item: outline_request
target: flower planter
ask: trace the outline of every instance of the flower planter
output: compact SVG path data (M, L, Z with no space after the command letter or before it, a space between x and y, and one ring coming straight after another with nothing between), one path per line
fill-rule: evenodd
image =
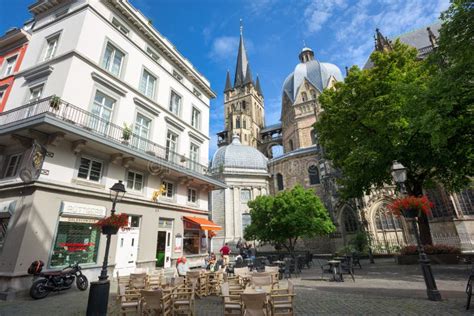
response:
M430 260L432 264L458 264L459 262L459 254L433 254L431 255L427 255ZM416 255L399 255L395 257L397 264L402 265L407 265L418 264L419 257L416 253Z
M118 233L119 227L110 225L106 225L101 227L102 233L103 234L108 235L106 234L114 235Z

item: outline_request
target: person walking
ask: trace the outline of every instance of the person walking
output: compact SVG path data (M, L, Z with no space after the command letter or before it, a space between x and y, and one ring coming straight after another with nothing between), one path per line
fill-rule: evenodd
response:
M227 266L229 263L229 255L231 252L230 247L229 249L228 243L225 243L223 247L220 250L221 255L223 259L224 266Z

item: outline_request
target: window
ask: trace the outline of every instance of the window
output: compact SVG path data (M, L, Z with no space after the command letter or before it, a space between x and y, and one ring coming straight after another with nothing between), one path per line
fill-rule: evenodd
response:
M200 127L200 111L193 107L192 109L192 113L191 124L194 128L199 129Z
M251 191L248 189L242 189L240 192L240 202L243 203L247 203L251 198Z
M188 188L188 202L191 203L196 203L197 201L197 192L196 190L192 188Z
M310 92L312 99L316 99L316 91L313 89L311 89Z
M169 130L167 134L166 149L166 160L176 162L177 154L176 155L177 150L177 147L178 135L170 131Z
M302 95L302 102L304 102L308 100L307 95L307 93L306 92L302 92L301 97Z
M147 71L143 69L142 77L140 81L139 90L139 91L145 95L149 98L152 99L154 98L156 82L157 79Z
M170 100L169 110L173 113L178 116L180 111L181 103L181 96L176 93L173 91L171 91L171 95Z
M280 191L284 189L283 178L282 174L278 173L276 176L277 186L277 190Z
M0 89L0 102L1 102L4 96L5 92L6 89L2 89L1 91Z
M4 177L6 178L16 176L22 159L23 154L19 153L20 154L14 154L10 156L9 156L7 165L6 166Z
M47 39L46 48L44 57L44 61L48 60L54 57L57 50L58 43L59 39L59 35L57 35L53 37Z
M358 229L358 224L355 215L353 211L348 209L345 209L343 214L344 216L343 221L344 219L344 225L345 231L349 233L353 233L357 231Z
M97 262L97 258L100 235L100 229L93 224L97 221L96 220L83 218L75 218L61 217L59 223L55 242L53 247L53 251L51 257L51 267L62 266L76 263L83 264L92 264Z
M376 213L375 218L376 226L377 230L381 231L392 230L401 230L401 224L400 219L393 214L394 213L389 210L387 210L383 208L380 208Z
M103 134L107 133L110 124L113 108L116 101L112 98L97 90L96 93L91 111L94 116L92 117L90 122L90 126L93 130Z
M199 146L198 146L195 144L191 143L190 145L189 162L189 168L193 170L197 170L198 169L199 157Z
M164 189L162 193L162 196L169 198L172 198L174 193L174 184L170 182L166 181L163 181L162 184Z
M160 57L159 56L156 52L155 52L149 47L147 47L146 51L147 53L153 60L158 61Z
M112 24L121 32L125 35L127 35L129 34L129 30L119 21L115 18L112 19Z
M38 86L30 88L30 94L29 101L31 101L31 102L39 100L41 98L43 90L43 85L39 85L41 86Z
M197 96L197 97L201 97L201 93L195 88L193 88L193 94Z
M433 218L444 217L452 217L454 214L454 206L450 198L445 190L440 187L432 189L428 189L426 192L429 199L434 205L431 210Z
M288 144L289 146L289 151L293 151L294 149L293 140L290 139Z
M236 117L236 128L240 128L241 126L241 122L240 117Z
M185 255L199 254L201 246L201 238L204 234L199 225L186 220L183 221L184 226L183 247L183 251Z
M319 172L317 166L315 165L310 165L308 168L308 172L310 183L310 185L313 185L320 184Z
M250 225L251 223L251 217L249 213L243 213L242 216L242 234L244 234L246 227Z
M7 76L13 73L17 58L17 55L10 57L6 59L6 64L4 74L4 76Z
M315 129L314 129L312 130L311 131L311 135L310 133L312 144L315 145L316 145L318 140L317 137L317 133Z
M128 171L127 176L127 190L139 191L141 192L143 188L144 180L143 174L141 173L136 172L132 171Z
M116 76L120 75L121 68L124 60L125 54L116 48L116 47L109 43L108 42L106 48L102 61L102 67L109 72Z
M134 146L142 150L147 150L148 139L151 125L151 119L150 119L143 115L139 113L137 113L136 122L135 120L134 129L134 134L139 137L134 137Z
M474 215L474 190L470 189L466 189L457 194L461 213L465 215Z
M93 159L82 157L80 161L80 163L78 173L78 178L86 179L86 180L98 182L100 180L102 173L103 163L100 161Z
M246 129L247 127L247 121L244 117L243 119L243 123L242 121L243 125L243 128Z
M173 75L177 80L181 82L183 79L183 77L175 70L173 70Z

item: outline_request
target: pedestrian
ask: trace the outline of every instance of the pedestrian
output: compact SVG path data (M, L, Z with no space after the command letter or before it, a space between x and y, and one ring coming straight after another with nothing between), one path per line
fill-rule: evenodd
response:
M225 243L223 247L220 250L221 255L223 259L224 266L227 266L229 262L229 255L231 252L230 247L229 249L228 243Z

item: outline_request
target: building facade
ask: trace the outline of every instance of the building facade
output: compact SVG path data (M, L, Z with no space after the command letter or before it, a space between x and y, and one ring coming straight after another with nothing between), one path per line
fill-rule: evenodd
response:
M31 25L26 25L22 28L13 28L6 32L0 39L0 113L2 112L6 104L14 82L15 75L20 69L28 44L30 37L28 30Z
M226 188L222 182L209 176L207 155L209 142L209 100L215 96L208 82L177 49L152 26L150 21L126 1L112 0L89 0L59 1L38 1L29 7L34 19L30 42L20 70L14 74L15 79L4 112L0 114L1 169L0 174L0 207L2 224L0 233L0 290L4 297L31 285L31 277L25 272L32 260L41 259L46 263L46 269L57 269L77 261L92 281L98 276L105 249L105 238L94 224L99 219L110 214L109 188L119 180L123 180L127 191L123 200L117 206L117 212L129 214L130 229L121 231L112 240L109 258L110 272L128 273L137 268L169 267L179 256L186 255L192 265L201 266L208 251L207 233L210 228L219 229L208 222L208 197L210 190Z

